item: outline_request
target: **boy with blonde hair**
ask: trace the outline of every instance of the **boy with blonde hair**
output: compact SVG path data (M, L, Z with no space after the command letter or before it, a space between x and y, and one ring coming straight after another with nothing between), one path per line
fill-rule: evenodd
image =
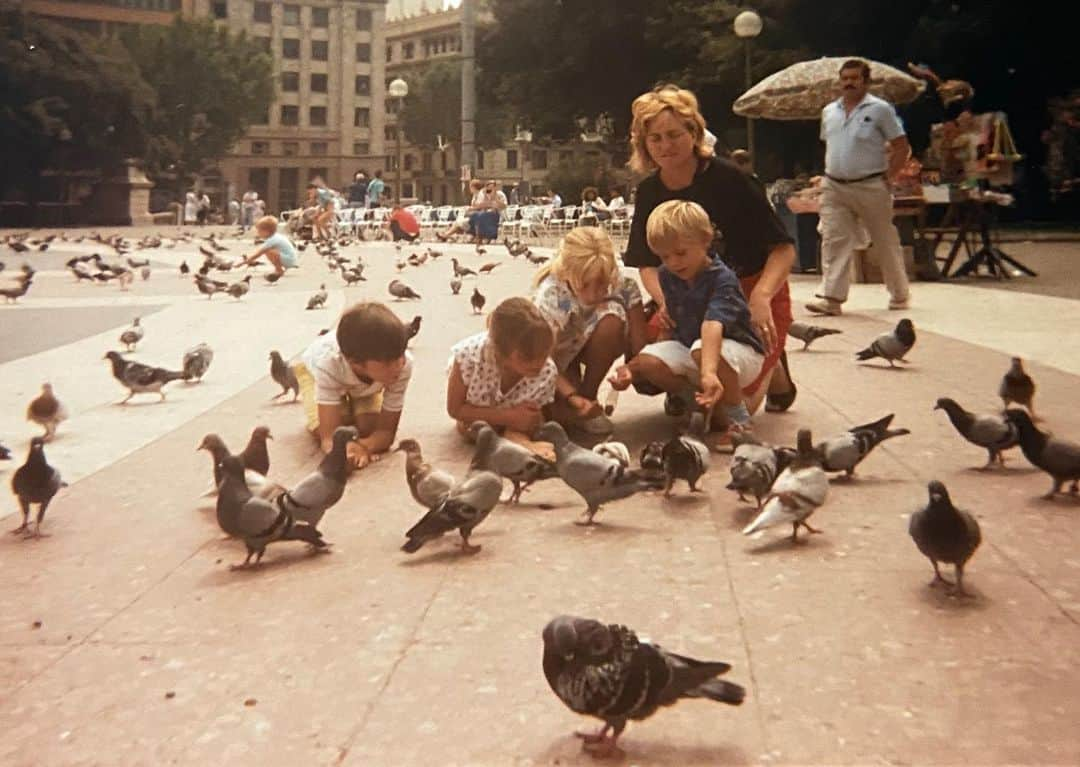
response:
M273 216L264 216L255 222L256 235L263 240L257 251L242 262L246 266L250 266L257 262L261 256L265 256L275 268L275 272L279 275L283 274L286 268L298 268L297 252L293 244L285 234L278 232L278 219Z
M632 383L646 383L667 392L666 413L681 416L692 398L706 411L720 404L719 421L729 428L719 443L730 443L735 435L749 430L750 418L742 389L756 381L764 361L764 345L752 329L749 309L735 273L710 251L714 230L705 210L695 202L673 199L658 206L648 218L646 230L649 247L660 256L662 263L658 276L668 310L674 324L673 338L647 345L633 360L618 369L611 382L617 388L625 389Z

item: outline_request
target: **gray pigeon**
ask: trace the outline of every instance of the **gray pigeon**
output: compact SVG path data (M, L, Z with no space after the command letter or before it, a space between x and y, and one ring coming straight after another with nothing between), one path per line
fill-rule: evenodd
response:
M447 472L433 468L424 460L419 442L412 439L403 439L394 450L406 453L405 473L408 486L413 497L419 505L429 509L441 503L457 481Z
M829 485L827 476L819 465L810 430L804 429L798 432L798 451L792 462L777 478L763 504L761 511L752 522L742 530L745 536L778 524L789 524L793 525L792 542L798 542L798 529L803 526L811 533L822 532L810 526L806 521L826 499Z
M507 502L518 503L523 492L534 482L557 477L558 473L554 464L525 447L501 436L487 422L477 421L470 426L470 431L477 444L470 468L491 471L502 478L509 479L514 487Z
M308 300L306 307L307 310L323 307L328 299L328 294L325 288L325 284L320 284L320 289Z
M272 378L282 387L282 391L271 399L275 400L285 395L291 390L293 391L293 402L297 401L299 394L299 383L295 374L291 367L285 362L278 351L272 350L269 355L271 362L271 366L270 370Z
M944 410L952 424L966 440L988 451L988 461L984 468L989 468L997 462L1004 466L1003 451L1019 445L1019 431L1016 425L1001 415L994 413L977 415L967 411L951 398L938 398L934 409Z
M661 454L665 476L664 496L669 498L676 479L683 479L688 482L691 492L697 492L696 483L710 466L710 452L704 441L706 426L705 414L696 410L691 416L689 426L686 434L672 438L664 446Z
M483 521L500 500L503 485L500 477L489 470L473 471L461 482L454 486L441 502L429 510L420 521L406 533L407 541L401 548L408 553L415 553L427 542L455 529L460 533L462 552L470 554L478 552L482 546L469 544L469 538L475 527Z
M68 418L68 412L66 408L55 396L52 385L48 383L43 383L41 394L29 403L27 410L27 420L37 423L45 429L44 440L47 442L52 440L60 423Z
M144 330L141 325L139 317L135 317L131 327L122 332L119 340L125 347L128 352L133 350L144 335Z
M214 354L212 349L207 343L201 343L185 352L182 363L185 379L189 381L193 379L200 382L207 371L213 359Z
M594 446L592 450L600 455L608 457L616 461L625 468L628 468L630 464L630 455L627 447L623 442L614 441L609 439Z
M197 450L207 450L212 457L213 473L213 480L209 489L203 493L203 497L209 497L217 494L224 478L223 461L231 454L223 440L219 435L212 433L205 435ZM285 488L265 477L266 472L259 472L244 463L245 456L241 454L238 458L244 466L244 478L246 484L254 496L267 500L272 500L285 491Z
M744 442L736 447L731 460L730 469L732 479L726 488L738 492L740 500L745 500L744 493L750 493L756 498L758 510L762 509L762 501L768 494L777 476L790 464L796 453L789 448L776 447L748 442Z
M887 429L895 414L890 414L877 421L854 427L841 434L826 440L815 446L822 468L829 472L845 472L848 477L853 476L855 468L878 444L890 438L910 434L908 429Z
M1034 418L1033 399L1035 392L1035 382L1024 370L1021 358L1013 356L1009 371L1004 375L999 388L999 394L1006 408L1014 402L1027 408Z
M1028 461L1051 476L1053 482L1051 490L1042 497L1051 501L1065 482L1071 481L1070 493L1076 496L1080 482L1080 444L1050 435L1039 430L1034 424L1031 416L1026 410L1010 409L1006 411L1006 418L1018 428L1021 449Z
M420 295L402 281L395 279L390 282L388 286L388 290L391 295L398 299L421 299Z
M486 302L486 296L479 291L478 287L474 287L474 291L470 297L470 301L475 314L481 313Z
M646 444L642 450L639 459L639 463L643 476L647 476L651 478L662 478L664 474L662 453L665 443L661 441L653 441Z
M890 367L894 367L894 360L906 362L904 358L914 345L916 340L915 331L911 320L906 318L899 321L894 330L880 335L865 349L857 353L857 360L863 361L879 357L889 362Z
M462 282L461 278L456 276L450 280L450 287L453 295L458 295L460 292L462 286Z
M804 343L803 350L807 350L813 342L819 338L830 335L843 333L840 329L827 328L808 324L800 322L792 322L788 330L788 335Z
M45 440L41 436L32 438L26 462L16 470L12 478L11 487L19 503L23 520L19 527L10 532L15 533L27 533L29 529L29 516L31 503L39 505L32 537L41 536L40 528L47 509L52 499L61 488L66 486L57 470L48 464L44 451Z
M279 496L276 501L278 508L291 514L296 520L317 528L326 512L340 500L344 493L348 472L346 449L348 443L358 438L359 430L350 426L339 426L334 431L332 448L323 458L317 468L292 489Z
M535 438L553 443L556 453L556 467L559 477L585 500L587 507L581 519L576 524L587 525L594 524L593 517L604 503L621 499L643 491L662 488L664 483L647 478L635 471L624 468L618 461L598 454L570 441L563 427L555 421L549 421L540 428Z
M163 388L168 382L184 379L185 373L178 371L173 371L123 359L118 351L108 351L104 358L110 361L114 378L129 390L129 395L119 404L124 404L128 401L137 393L158 393L161 400L166 400Z
M933 587L942 582L958 596L972 596L963 589L963 570L966 563L981 543L981 532L978 523L972 515L954 507L947 490L941 482L935 480L928 484L929 502L926 507L912 514L909 524L909 533L920 551L931 560L935 575L929 586ZM945 579L940 572L938 562L953 563L957 580L954 584Z
M703 661L669 652L659 646L639 639L631 629L621 625L606 625L594 620L570 616L559 616L549 622L542 632L544 646L542 664L544 675L552 690L566 706L574 712L604 720L604 725L598 733L578 734L583 740L583 749L596 758L621 754L616 742L630 720L645 720L663 706L670 706L682 699L692 698L705 699L737 706L743 702L746 693L742 686L716 678L730 671L729 663Z
M238 300L248 293L250 289L251 275L248 275L236 282L229 285L226 290L229 295Z
M216 509L217 523L226 534L243 540L247 549L247 556L241 565L233 565L232 570L248 567L252 555L256 555L255 566L259 564L268 544L277 541L293 540L306 542L318 549L326 548L327 544L319 531L309 525L298 524L289 512L265 500L253 496L244 479L244 469L238 457L226 456L222 463L224 477L219 491Z

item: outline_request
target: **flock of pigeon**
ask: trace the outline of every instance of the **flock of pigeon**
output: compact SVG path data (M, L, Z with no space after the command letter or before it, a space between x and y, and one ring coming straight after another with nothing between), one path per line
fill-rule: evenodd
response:
M660 491L669 496L682 481L694 492L713 461L705 442L706 414L693 412L685 429L671 438L646 444L634 468L627 445L609 440L590 449L574 442L557 422L546 422L533 437L554 446L554 461L500 435L483 421L470 427L476 448L463 478L426 462L418 441L403 438L394 450L405 454L405 480L423 514L404 534L403 553L412 554L445 535L457 532L464 555L481 550L469 537L500 503L516 504L535 484L559 480L580 496L584 507L577 525L594 525L602 507L641 492ZM746 695L742 686L721 679L730 664L681 656L638 638L630 628L578 617L558 616L543 629L543 672L553 692L573 711L603 720L600 732L582 734L585 749L598 757L617 753L616 741L629 720L640 720L686 697L739 705ZM332 449L309 475L289 487L270 480L269 429L259 426L242 452L233 455L219 434L207 434L198 447L211 455L217 521L224 533L243 542L247 556L233 568L258 567L268 545L293 541L307 544L314 553L331 548L319 527L325 516L343 497L349 472L345 449L359 434L346 425L334 432ZM816 535L809 518L828 500L830 473L853 478L857 468L881 442L910 433L892 426L893 413L815 443L809 429L799 430L795 448L763 444L751 438L737 445L731 458L729 490L754 499L758 513L742 532L747 536L777 525L791 525L791 542L798 543L800 528ZM988 451L987 468L1004 462L1003 452L1019 445L1026 459L1052 477L1051 498L1069 481L1074 495L1080 482L1080 444L1046 434L1035 425L1034 383L1017 357L999 385L1005 412L972 414L951 398L936 403L964 439ZM926 506L911 516L908 533L934 568L933 587L943 583L955 596L970 596L963 584L964 568L982 541L976 518L953 505L944 483L932 481ZM22 510L22 524L14 532L37 537L51 499L66 485L43 451L68 413L48 382L27 408L27 418L43 427L10 483ZM201 381L214 357L207 343L187 350L177 371L127 360L118 350L107 353L114 377L130 392L123 402L140 393L156 393L165 400L164 386L173 381ZM150 268L127 254L131 247L120 237L97 239L125 258L123 263L107 263L99 254L72 259L67 266L78 281L129 283L135 271ZM227 272L239 265L220 256L226 248L211 235L199 248L205 260L192 279L208 300L221 291L240 301L250 288L251 276L232 283L212 279L210 271ZM859 362L879 358L892 366L903 361L917 341L913 324L906 318L855 355ZM337 248L350 243L343 238L314 246L331 271L340 274L345 286L365 281L363 260L344 257ZM280 352L270 351L270 374L283 391L274 398L299 395L299 382ZM452 257L451 293L458 296L464 279L492 272L500 262L489 262L473 271ZM808 349L816 340L841 331L796 322L789 332ZM430 248L402 259L399 245L397 271L438 260L443 254ZM136 350L145 332L138 318L118 338L127 353ZM421 300L421 295L398 277L387 288L394 300ZM504 242L510 253L540 264L544 260L519 242ZM24 295L32 283L33 270L26 266L9 289ZM486 298L476 286L469 301L474 312L482 311ZM313 310L326 304L325 283L305 307ZM26 239L17 244L44 250L53 239ZM956 578L950 582L940 573L940 564L953 564ZM169 247L161 238L149 238L135 247ZM410 339L420 331L420 315L409 326ZM10 460L10 452L0 445L0 460ZM32 531L31 506L39 506ZM502 498L507 480L512 492ZM184 261L181 276L191 273Z

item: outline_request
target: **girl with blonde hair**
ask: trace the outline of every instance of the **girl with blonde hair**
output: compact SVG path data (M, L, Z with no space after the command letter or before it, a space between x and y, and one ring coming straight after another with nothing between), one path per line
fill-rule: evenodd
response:
M557 388L558 397L552 409L553 418L566 424L580 425L590 433L609 434L613 427L596 400L598 389L611 366L622 355L629 361L646 343L646 326L641 292L635 280L623 274L611 240L605 230L594 227L579 227L570 231L560 244L556 257L536 274L534 302L554 331L555 341L552 356L559 373Z

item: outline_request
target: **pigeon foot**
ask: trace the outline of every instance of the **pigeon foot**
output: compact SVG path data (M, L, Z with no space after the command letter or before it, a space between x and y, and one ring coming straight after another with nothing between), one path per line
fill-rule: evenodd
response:
M13 535L23 534L29 529L29 525L25 522L17 528L8 531Z

